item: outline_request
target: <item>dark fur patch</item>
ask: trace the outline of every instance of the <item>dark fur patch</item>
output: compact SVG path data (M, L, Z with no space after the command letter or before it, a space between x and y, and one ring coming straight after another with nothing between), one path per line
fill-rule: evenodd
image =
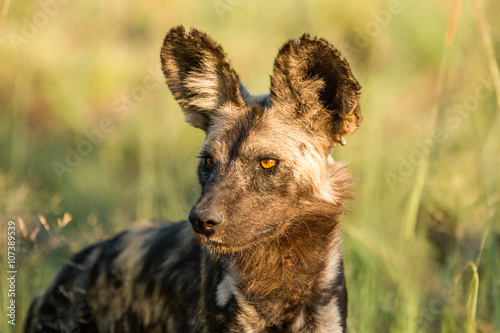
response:
M251 128L254 123L255 119L261 117L264 111L263 107L259 105L250 105L247 111L243 117L239 117L237 123L229 129L224 137L226 141L230 142L230 147L229 154L232 160L239 156L240 149L251 130Z

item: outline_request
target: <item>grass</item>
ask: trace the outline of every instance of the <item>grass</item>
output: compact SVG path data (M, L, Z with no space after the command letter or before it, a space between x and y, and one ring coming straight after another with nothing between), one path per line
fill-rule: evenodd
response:
M6 221L16 221L17 231L16 327L4 321L7 303L6 250L0 251L0 332L19 332L30 302L51 280L71 254L86 245L106 237L141 219L183 220L200 192L195 178L196 156L204 134L188 126L158 71L159 49L166 30L180 23L206 31L224 46L232 63L252 92L266 92L276 50L287 40L307 31L327 38L341 49L363 87L361 105L365 122L346 144L333 152L334 159L348 161L356 175L355 199L349 203L350 213L343 218L345 262L350 301L348 326L351 332L500 332L500 95L499 63L500 42L500 4L492 0L432 2L400 1L395 9L383 0L356 1L342 4L324 1L305 3L251 1L173 2L150 1L146 7L140 1L99 1L71 2L54 7L46 22L41 22L41 2L24 3L6 1L0 13L0 225L6 230ZM67 158L73 165L58 175L54 168L55 162L68 166ZM6 249L6 237L0 237L0 248ZM84 151L79 157L69 152Z

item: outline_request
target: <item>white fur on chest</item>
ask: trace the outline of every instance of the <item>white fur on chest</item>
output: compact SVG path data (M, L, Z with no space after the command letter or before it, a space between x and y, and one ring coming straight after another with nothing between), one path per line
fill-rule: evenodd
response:
M235 272L227 271L217 287L216 296L216 303L221 309L225 308L233 297L237 302L239 309L236 319L242 332L249 333L257 333L263 331L268 324L251 303L247 299L238 287L236 276ZM314 312L312 320L305 316L311 315L309 310L307 315L305 309L298 313L293 323L290 328L290 333L342 333L342 327L341 325L342 317L337 298L333 297L326 305L317 307ZM322 289L330 288L332 283L338 275L342 273L341 261L342 257L340 236L338 234L332 242L328 251L328 260L325 269L319 278L319 284ZM315 323L314 328L310 329L311 322Z

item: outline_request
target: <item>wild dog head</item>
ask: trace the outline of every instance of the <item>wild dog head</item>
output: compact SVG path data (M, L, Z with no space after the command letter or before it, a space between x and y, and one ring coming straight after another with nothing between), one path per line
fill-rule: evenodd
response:
M359 105L360 86L351 73L350 67L337 50L325 40L305 34L298 40L291 40L282 47L275 60L269 95L256 97L248 93L226 57L222 48L202 32L194 29L188 32L181 26L171 30L166 36L161 52L162 67L169 87L185 114L187 123L206 131L206 138L199 155L198 177L202 188L201 197L191 210L189 217L198 239L214 251L222 253L240 251L279 237L304 215L318 207L338 205L345 193L347 174L339 163L334 163L330 156L331 149L338 143L345 144L344 137L354 132L362 120Z

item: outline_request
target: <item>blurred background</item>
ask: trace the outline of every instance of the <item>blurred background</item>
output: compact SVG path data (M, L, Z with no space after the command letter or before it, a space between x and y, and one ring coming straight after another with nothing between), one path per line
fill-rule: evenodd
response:
M326 38L342 52L362 86L361 105L364 121L357 132L333 152L334 159L347 161L356 175L354 199L349 204L350 213L343 217L345 264L350 299L348 325L351 332L500 332L500 81L498 69L500 50L500 1L469 0L417 1L408 0L320 1L251 1L247 0L175 1L79 1L57 0L17 1L3 0L0 16L0 273L0 332L20 332L31 298L45 288L72 253L144 219L183 220L200 193L195 174L198 150L204 138L203 132L185 125L181 112L164 83L159 64L159 50L167 30L179 24L205 31L224 47L231 62L252 93L267 92L274 59L281 44L306 32ZM16 326L7 324L8 289L7 222L16 224Z

